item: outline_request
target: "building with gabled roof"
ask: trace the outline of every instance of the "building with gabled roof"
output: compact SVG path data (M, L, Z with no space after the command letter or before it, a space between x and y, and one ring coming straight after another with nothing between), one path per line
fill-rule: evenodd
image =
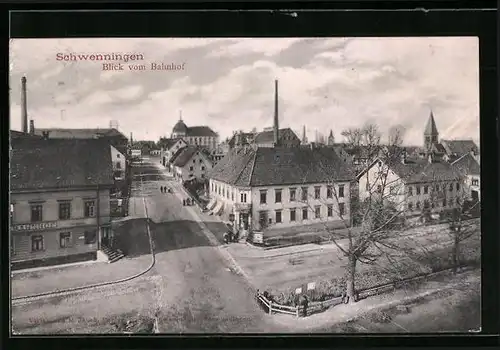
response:
M464 185L467 191L468 197L473 201L480 201L481 196L480 183L480 165L474 156L472 152L465 154L453 162L452 165L458 169L464 176Z
M228 154L213 168L209 175L209 189L211 201L208 207L214 213L226 219L234 217L237 229L244 235L253 230L265 231L302 227L307 231L307 227L318 223L336 226L350 225L350 183L354 177L353 171L338 156L334 149L325 147L319 148L307 145L298 147L263 147L249 146L230 150ZM338 201L334 197L334 193L338 194Z
M280 146L289 147L294 147L298 146L302 143L299 138L291 128L283 128L278 130L278 141ZM253 142L259 147L274 147L274 130L269 130L267 131L263 131L256 134Z
M10 226L11 248L11 260L14 268L22 268L93 259L97 259L97 252L102 249L112 236L110 220L110 190L114 187L113 170L110 146L106 140L84 139L24 139L14 143L11 151L10 166L11 170L10 182L11 218Z
M210 153L205 148L197 146L188 145L188 146L178 149L174 154L170 160L171 168L175 178L183 182L196 179L202 181L207 179L207 174L212 168L213 164L210 158Z
M386 201L390 202L402 213L409 217L422 215L425 209L435 213L458 207L464 190L463 185L463 175L452 164L430 155L426 158L407 159L406 154L402 154L400 160L392 159L386 161L381 158L375 160L357 175L358 182L359 198L362 202L374 196L383 196Z

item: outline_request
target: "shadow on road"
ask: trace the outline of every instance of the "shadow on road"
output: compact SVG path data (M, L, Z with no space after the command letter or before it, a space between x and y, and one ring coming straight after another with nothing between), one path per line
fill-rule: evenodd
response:
M150 245L147 230L147 223L149 225L155 248L155 253L196 247L209 246L211 245L201 231L197 222L188 220L183 220L155 223L151 219L141 218L135 218L115 225L114 229L115 235L115 247L123 251L124 254L129 257L135 257L150 254ZM223 242L223 235L225 228L224 223L214 222L206 222L204 223L215 236L221 245Z

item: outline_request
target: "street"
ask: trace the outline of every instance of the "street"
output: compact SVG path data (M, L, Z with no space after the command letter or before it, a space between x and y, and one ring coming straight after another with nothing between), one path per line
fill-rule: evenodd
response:
M156 262L152 270L135 280L122 284L90 290L84 293L68 296L51 298L28 304L13 306L13 328L24 334L43 333L99 333L116 331L109 325L117 318L127 318L138 314L157 319L159 333L200 333L301 332L300 328L276 321L280 319L280 315L270 316L263 312L254 300L254 291L246 277L259 288L271 288L277 286L292 287L311 280L342 273L342 259L332 246L324 246L314 251L291 255L277 255L271 252L267 258L238 257L238 244L232 244L222 249L229 250L248 275L243 276L221 254L219 248L210 243L197 221L201 219L221 244L224 225L215 217L200 213L195 207L184 207L181 200L186 197L179 182L167 176L151 159L133 167L134 178L130 203L130 219L119 228L120 236L117 243L128 256L123 261L103 266L100 270L121 269L127 269L141 260L144 267L150 259L150 245L147 232L147 224L153 240ZM350 323L333 330L326 325L337 322L333 319L316 326L308 326L308 331L319 331L338 332L340 328L350 332L363 332L363 327L368 330L391 331L396 327L392 324L375 324L369 327L364 319L356 321L357 329ZM434 233L414 238L422 244L441 244L449 239L444 234ZM90 273L92 267L74 267L75 274ZM162 193L159 186L169 186L173 193ZM291 271L289 267L294 259L298 262ZM64 276L64 271L60 271L58 276Z
M180 184L166 178L150 163L146 163L133 169L134 173L150 174L142 181L135 175L130 206L136 211L132 214L135 229L129 233L133 236L132 245L128 249L129 257L140 258L149 254L149 244L143 219L139 219L143 205L142 195L144 195L156 254L156 263L153 269L145 275L128 283L89 291L84 294L52 298L29 304L13 306L13 325L16 330L25 333L91 333L111 331L106 325L111 317L136 313L158 317L159 333L177 333L196 332L211 333L260 332L277 332L286 330L273 324L272 320L260 309L254 299L254 292L245 280L226 264L216 248L211 245L182 203L179 195L160 193L160 185L168 185L178 192ZM214 221L205 223L213 228L222 225Z

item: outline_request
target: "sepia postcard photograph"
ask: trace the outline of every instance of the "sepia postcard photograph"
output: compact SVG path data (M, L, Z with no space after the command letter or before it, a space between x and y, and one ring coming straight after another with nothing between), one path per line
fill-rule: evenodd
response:
M308 38L135 38L11 39L10 44L10 273L11 333L15 335L112 334L204 334L268 333L309 334L468 333L481 331L481 212L479 116L479 42L477 37L314 37Z

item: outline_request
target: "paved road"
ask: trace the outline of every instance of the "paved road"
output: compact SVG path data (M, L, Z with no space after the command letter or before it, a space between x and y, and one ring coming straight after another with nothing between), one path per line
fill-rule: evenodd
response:
M153 273L159 276L155 281L162 286L158 301L161 310L159 318L160 330L164 332L266 332L278 331L272 324L253 299L253 291L242 276L238 275L231 269L215 247L211 246L197 223L188 210L183 205L179 197L180 184L162 174L153 164L145 162L139 169L144 174L147 181L136 182L137 189L146 195L148 214L152 222L150 225L156 252L156 265ZM219 228L218 235L222 235L222 225L213 219L208 224L214 232ZM165 184L175 190L173 194L162 194L158 188Z

